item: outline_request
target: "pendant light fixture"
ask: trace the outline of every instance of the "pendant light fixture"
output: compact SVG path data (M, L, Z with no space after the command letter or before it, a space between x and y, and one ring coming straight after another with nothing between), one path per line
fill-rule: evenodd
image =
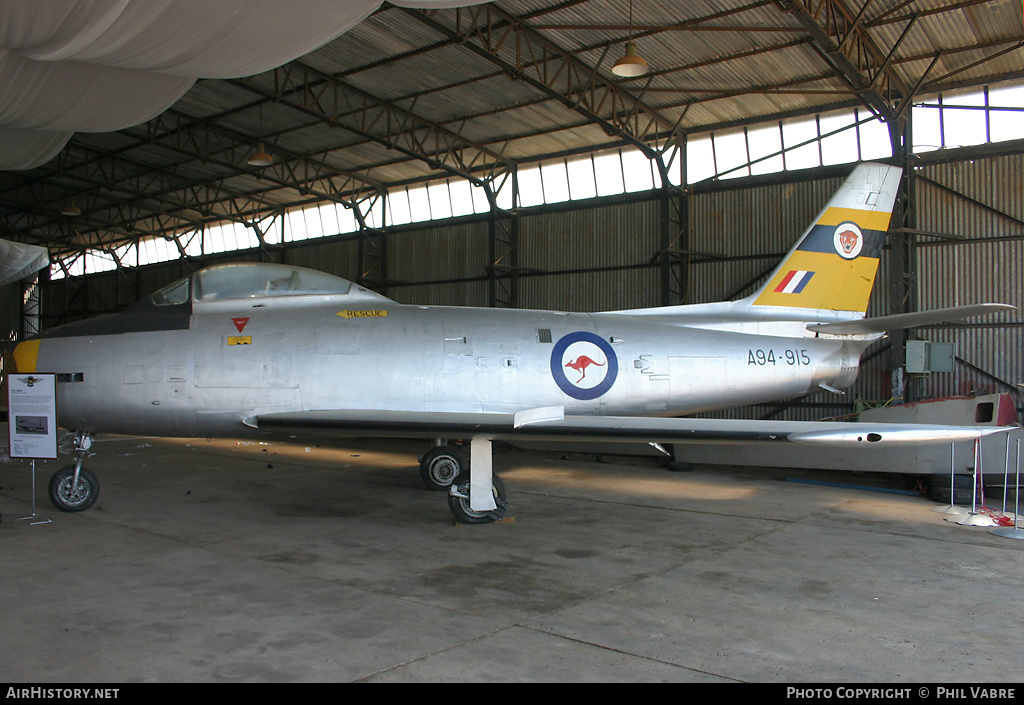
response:
M247 163L251 166L261 167L270 166L273 162L273 157L265 151L263 143L260 141L257 151L249 158Z
M645 59L638 55L635 44L632 40L632 0L630 0L629 7L629 38L626 44L624 56L617 60L612 68L612 73L618 76L625 77L634 77L643 75L647 73L649 69L648 65Z
M263 142L260 141L256 152L250 156L247 162L248 165L258 167L265 167L273 164L273 157L265 150ZM261 101L258 108L259 122L259 134L262 135L262 111L263 105Z

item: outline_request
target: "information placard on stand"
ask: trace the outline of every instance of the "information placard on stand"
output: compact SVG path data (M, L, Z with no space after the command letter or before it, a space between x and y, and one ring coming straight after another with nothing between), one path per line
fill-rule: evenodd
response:
M14 374L8 374L8 409L10 454L11 458L57 459L56 382L54 374Z
M13 373L8 375L8 417L10 452L10 458L29 458L32 462L32 515L19 519L34 524L51 523L49 519L42 518L36 513L35 468L36 459L57 459L56 383L54 374L25 374Z

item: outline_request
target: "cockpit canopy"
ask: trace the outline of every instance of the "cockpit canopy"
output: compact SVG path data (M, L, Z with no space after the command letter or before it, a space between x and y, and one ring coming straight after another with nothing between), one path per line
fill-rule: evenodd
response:
M345 279L314 270L274 263L219 264L196 272L167 286L150 296L139 300L121 312L70 323L42 332L39 337L68 337L176 330L187 330L190 326L194 305L223 301L228 302L260 301L252 306L264 306L273 300L310 295L347 295L364 300L393 302L385 297L362 288Z
M164 306L230 300L307 295L333 295L349 293L353 285L348 280L311 269L272 263L243 263L218 265L204 269L171 284L152 295L151 300L155 305Z

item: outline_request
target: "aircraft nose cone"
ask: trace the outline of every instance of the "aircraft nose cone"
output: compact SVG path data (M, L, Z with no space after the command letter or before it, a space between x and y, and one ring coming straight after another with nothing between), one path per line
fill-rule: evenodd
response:
M40 341L38 340L30 340L19 343L15 348L14 355L15 371L19 373L34 373L36 370Z

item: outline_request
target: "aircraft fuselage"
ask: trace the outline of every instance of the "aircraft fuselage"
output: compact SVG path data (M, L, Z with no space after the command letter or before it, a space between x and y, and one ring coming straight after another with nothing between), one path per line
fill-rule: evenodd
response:
M564 406L567 414L673 416L797 396L824 384L840 388L853 382L863 346L804 334L800 336L724 330L668 323L625 314L596 314L400 305L368 292L325 296L196 303L189 317L174 329L90 334L85 329L39 341L35 370L58 373L58 405L60 425L80 431L184 436L247 435L243 418L276 412L339 409L504 413L545 406ZM789 332L804 330L801 324L775 324Z

